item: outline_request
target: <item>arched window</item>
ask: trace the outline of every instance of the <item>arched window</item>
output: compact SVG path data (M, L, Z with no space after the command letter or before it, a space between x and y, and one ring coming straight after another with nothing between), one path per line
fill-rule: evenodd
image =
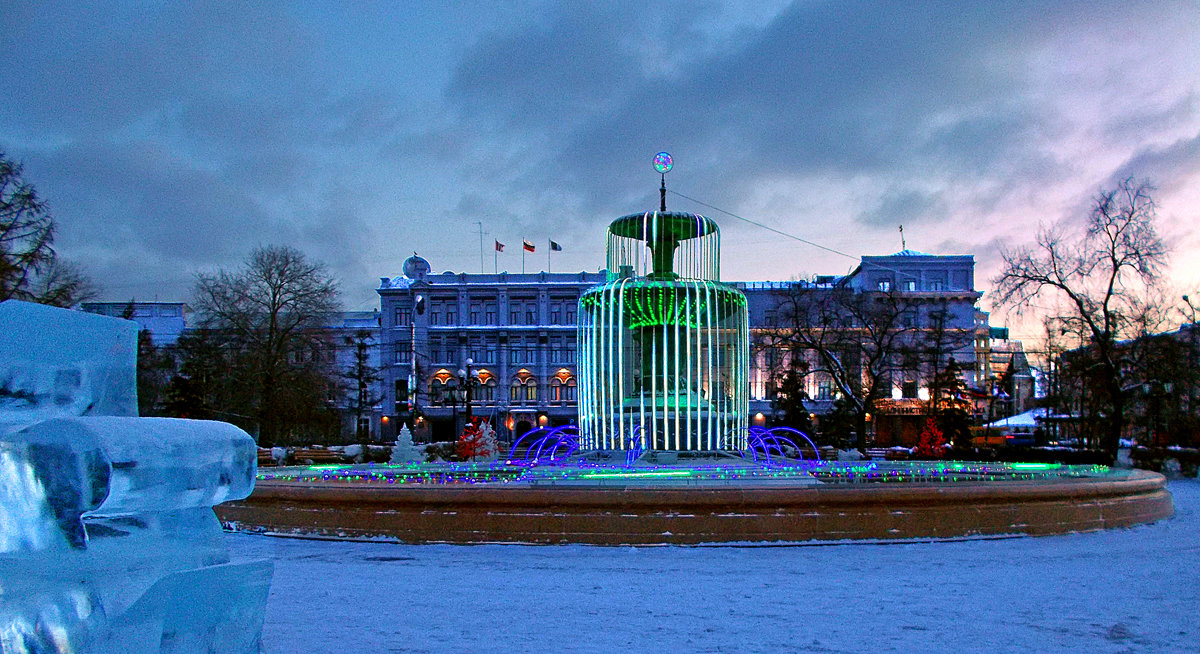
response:
M478 374L478 383L475 389L474 397L477 402L490 403L495 401L497 381L494 375L489 370L480 370Z
M449 403L452 401L451 391L455 389L457 385L456 380L452 374L447 370L441 369L434 374L429 383L429 405L434 406Z
M550 379L550 403L559 404L575 401L576 397L576 379L569 369L562 368Z
M510 389L510 399L515 404L528 404L537 402L537 382L535 377L526 369L521 369L516 374L513 379Z

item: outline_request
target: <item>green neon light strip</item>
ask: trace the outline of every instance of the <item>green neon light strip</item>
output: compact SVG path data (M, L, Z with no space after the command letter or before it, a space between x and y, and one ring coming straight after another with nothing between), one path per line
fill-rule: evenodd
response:
M1023 471L1046 470L1061 468L1061 464L1034 463L1013 463L1009 465L1015 471Z
M580 478L598 479L601 478L634 478L657 477L674 477L691 476L694 472L690 470L674 470L670 471L623 472L603 473L598 472L581 474Z

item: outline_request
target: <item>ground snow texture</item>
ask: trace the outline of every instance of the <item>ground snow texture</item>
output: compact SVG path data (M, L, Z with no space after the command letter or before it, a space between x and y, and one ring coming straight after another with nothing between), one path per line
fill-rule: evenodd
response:
M1200 481L1171 481L1176 517L1153 525L1080 535L941 543L767 547L448 546L324 542L239 535L231 537L236 556L272 558L277 564L263 630L265 653L348 652L623 652L1021 652L1025 654L1056 652L1200 652Z

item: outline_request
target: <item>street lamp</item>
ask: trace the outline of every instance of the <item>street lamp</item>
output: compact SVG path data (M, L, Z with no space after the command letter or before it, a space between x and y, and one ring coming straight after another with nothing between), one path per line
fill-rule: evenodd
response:
M465 408L465 424L470 424L472 417L472 390L474 385L478 383L472 371L473 361L470 357L465 360L465 368L461 368L457 371L458 385L449 391L457 414L457 404L461 402ZM455 417L455 424L457 429L457 421Z
M475 381L472 373L473 359L467 358L465 361L465 368L458 371L460 382L460 393L462 393L465 402L466 418L466 422L469 424L472 418L472 387Z

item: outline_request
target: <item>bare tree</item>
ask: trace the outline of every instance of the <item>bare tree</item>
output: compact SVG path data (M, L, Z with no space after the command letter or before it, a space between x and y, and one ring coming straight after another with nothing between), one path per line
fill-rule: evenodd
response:
M916 310L916 304L895 290L879 291L857 291L846 284L826 285L802 283L792 285L780 299L777 309L780 324L769 331L769 340L774 346L793 352L795 357L804 352L811 353L812 360L806 367L798 368L806 375L827 375L855 416L857 449L865 450L868 415L874 411L876 400L885 397L894 375L903 368L906 349L910 345L908 336L916 325L911 318Z
M53 248L54 230L53 218L32 185L23 180L23 166L10 160L0 150L0 301L11 299L25 300L58 306L70 306L91 298L97 294L95 287L77 268L59 258Z
M994 280L998 304L1014 306L1019 312L1034 308L1034 302L1052 296L1062 302L1062 313L1057 316L1063 330L1080 334L1088 351L1092 376L1108 409L1101 448L1115 459L1125 419L1126 394L1120 340L1137 334L1154 308L1151 299L1166 259L1166 248L1154 226L1156 212L1150 184L1126 179L1110 190L1103 190L1095 197L1082 234L1071 238L1064 228L1042 228L1035 246L1001 251L1005 264L1003 272Z
M298 250L283 245L255 249L241 270L198 275L193 304L202 317L202 325L222 339L223 346L235 352L245 381L244 391L252 394L251 410L258 424L263 442L274 443L286 436L301 418L313 415L329 400L327 388L335 375L325 359L328 348L318 328L320 319L337 309L337 285L323 264L310 261Z

